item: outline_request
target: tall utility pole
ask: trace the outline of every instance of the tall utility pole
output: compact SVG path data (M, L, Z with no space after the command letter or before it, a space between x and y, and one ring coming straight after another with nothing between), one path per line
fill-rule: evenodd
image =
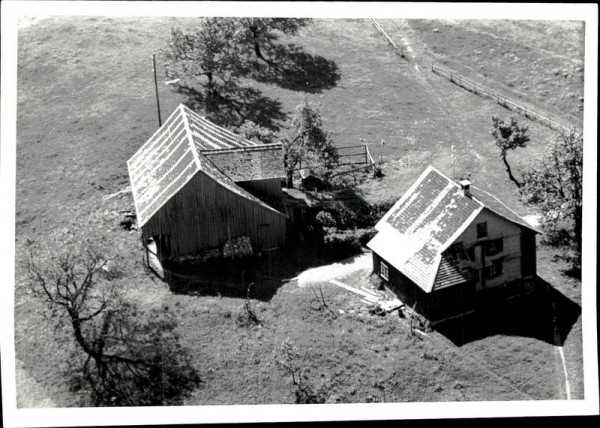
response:
M157 81L156 66L155 58L155 54L154 53L152 54L153 66L154 78L155 88L157 107L158 117L159 127L163 126L162 125L161 115L159 98Z

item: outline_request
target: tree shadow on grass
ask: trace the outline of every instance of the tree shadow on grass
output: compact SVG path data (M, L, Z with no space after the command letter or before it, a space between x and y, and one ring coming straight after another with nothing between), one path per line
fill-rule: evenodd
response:
M324 90L335 87L341 76L336 63L321 56L308 54L301 47L293 44L277 45L268 52L270 59L269 63L256 63L256 70L253 74L253 79L263 83L274 84L286 89L310 93L320 93Z
M442 323L436 326L436 330L448 338L454 343L459 346L488 337L498 335L528 337L537 339L553 345L562 346L581 313L581 307L560 292L540 277L536 277L532 292L516 297L486 303L473 314L464 317Z
M197 89L191 86L179 85L176 89L178 93L186 96L185 104L193 110L205 112L208 119L217 124L225 127L242 125L245 120L249 120L257 124L275 131L279 130L281 123L288 117L283 111L281 102L263 95L258 89L233 84L223 88L219 88L214 93Z

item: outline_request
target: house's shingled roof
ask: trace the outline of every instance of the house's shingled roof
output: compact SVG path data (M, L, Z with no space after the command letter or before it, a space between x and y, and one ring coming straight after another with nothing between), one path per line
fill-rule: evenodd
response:
M268 209L284 215L237 185L233 182L257 179L278 177L275 159L281 159L281 144L263 145L239 138L234 134L207 121L181 104L154 134L127 162L139 226L141 227L200 170L227 189ZM260 154L254 155L255 164L238 173L235 167L228 166L226 155L233 156L231 164L243 168L238 151L247 151ZM235 177L231 177L208 159L209 156L219 158L217 162L221 167L226 169ZM278 169L284 168L280 163Z
M442 174L430 165L412 186L375 226L379 233L368 243L369 247L414 282L426 292L432 291L434 287L453 285L458 278L455 267L447 257L443 253L475 218L482 209L486 208L524 227L531 228L525 221L493 197L495 204L485 205L481 199L465 197L459 185ZM503 206L501 211L497 205ZM441 276L437 273L442 269Z

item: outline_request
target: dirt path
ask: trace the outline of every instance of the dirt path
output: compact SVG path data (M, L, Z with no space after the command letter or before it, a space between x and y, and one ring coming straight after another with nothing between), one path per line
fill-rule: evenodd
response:
M369 270L372 266L372 257L370 253L365 253L347 259L340 262L309 269L303 272L294 279L297 280L298 286L303 287L313 284L328 282L329 280L344 277L360 271Z
M556 308L554 303L552 303L553 317L552 316L553 326L553 333L555 345L554 344L555 357L558 367L557 371L561 371L565 375L562 379L558 376L559 388L566 400L571 400L571 396L569 379L563 347L561 344L560 333L559 333L556 315Z

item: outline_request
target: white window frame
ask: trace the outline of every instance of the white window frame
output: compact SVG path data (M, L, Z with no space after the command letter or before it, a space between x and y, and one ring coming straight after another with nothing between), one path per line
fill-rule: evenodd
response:
M389 267L385 262L381 261L380 262L380 276L384 279L388 281L389 281Z

